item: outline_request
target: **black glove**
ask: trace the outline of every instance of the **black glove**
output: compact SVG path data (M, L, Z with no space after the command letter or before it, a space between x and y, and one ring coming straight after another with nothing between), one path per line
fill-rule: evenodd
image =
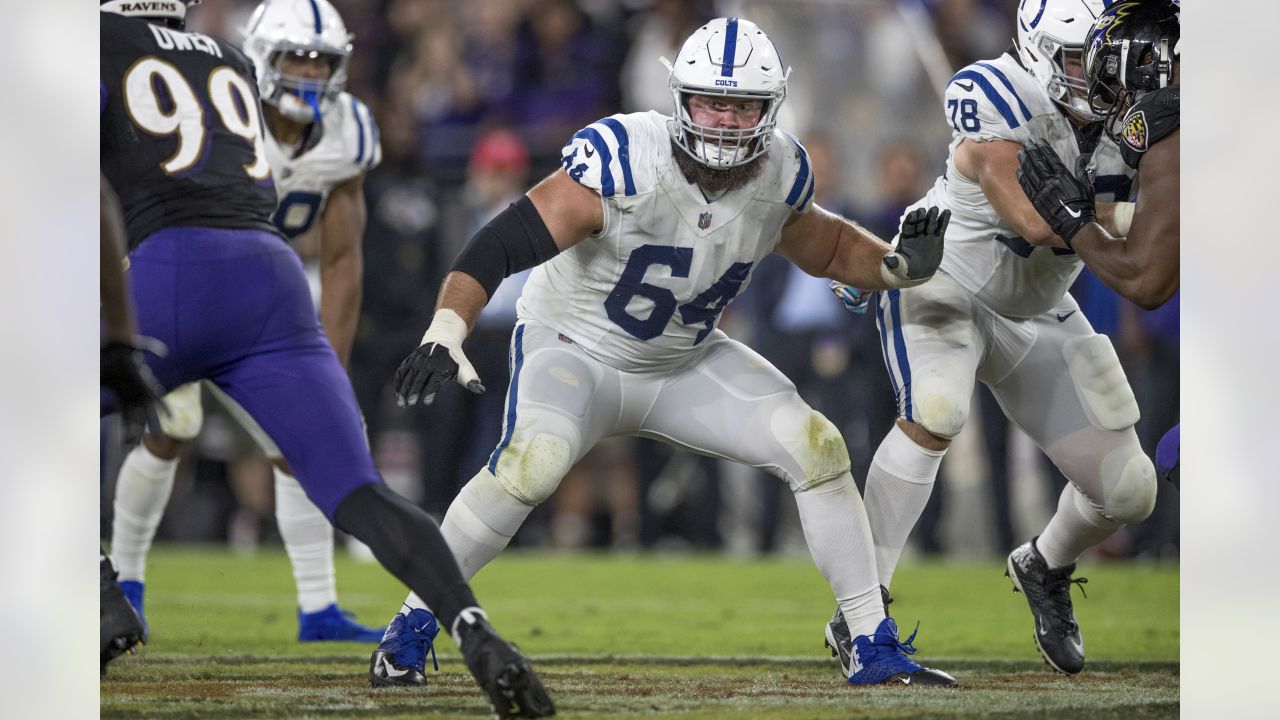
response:
M394 382L398 406L402 407L414 405L420 400L424 406L432 403L438 390L442 385L458 376L459 364L451 355L448 347L444 343L432 342L418 347L403 360L396 371ZM466 385L467 389L477 394L485 393L485 388L476 378Z
M1095 193L1093 186L1078 179L1065 165L1049 144L1032 142L1019 151L1020 166L1016 173L1019 183L1036 210L1057 235L1070 246L1071 241L1080 230L1088 224L1096 222Z
M944 237L951 215L950 210L940 211L937 206L927 208L918 208L907 214L902 223L897 246L894 252L884 257L883 261L888 277L884 278L890 287L911 287L922 283L932 277L937 270L943 257Z
M110 341L102 347L100 359L100 384L115 394L123 420L125 441L129 445L138 441L148 425L155 433L161 432L157 409L167 412L162 400L165 391L145 363L142 351L130 344L118 341Z

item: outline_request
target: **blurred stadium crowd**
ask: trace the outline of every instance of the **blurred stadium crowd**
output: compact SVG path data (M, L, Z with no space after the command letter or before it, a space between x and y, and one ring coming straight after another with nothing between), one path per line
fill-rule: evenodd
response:
M995 55L1012 43L1014 0L333 0L355 37L348 89L370 107L380 129L385 160L366 180L365 298L350 367L377 464L393 487L438 517L498 442L508 373L507 348L523 276L509 277L482 315L465 348L489 391L479 397L454 388L426 409L398 410L390 393L391 375L428 324L439 284L466 238L558 164L559 148L576 130L605 115L651 109L670 114L672 102L659 56L674 57L683 39L707 18L728 15L748 17L768 31L794 72L779 125L800 137L812 155L820 205L856 220L887 240L894 235L902 208L920 198L944 164L950 135L938 94L956 67ZM672 450L649 440L618 437L601 445L572 470L552 499L534 512L514 542L521 546L720 550L741 554L805 550L795 511L782 482L753 470ZM873 316L848 314L826 287L775 255L756 270L752 284L722 318L721 328L757 349L796 383L804 399L842 428L859 483L896 411ZM1049 517L1064 480L1021 433L1007 423L986 387L978 386L973 417L951 452L912 543L922 553L1003 555ZM158 540L224 541L244 550L275 541L270 467L218 403L207 402L204 431L185 459ZM1112 336L1143 411L1138 434L1148 452L1178 417L1178 300L1148 313L1119 298L1085 271L1072 290L1097 330ZM1153 515L1110 540L1100 551L1119 556L1165 557L1179 552L1177 491L1163 486ZM188 28L238 41L255 0L204 0ZM121 455L110 424L104 424L103 534L109 536L114 477ZM297 244L304 257L317 251L303 236Z

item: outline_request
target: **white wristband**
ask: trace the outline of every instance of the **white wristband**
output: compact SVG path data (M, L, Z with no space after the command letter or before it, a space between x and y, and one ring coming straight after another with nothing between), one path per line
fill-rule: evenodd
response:
M468 334L467 323L453 310L445 308L436 311L431 324L423 336L420 345L436 342L452 348L460 347Z
M1127 202L1120 202L1115 205L1114 214L1114 222L1117 230L1121 236L1127 236L1130 228L1135 208L1135 203Z
M915 287L929 281L929 277L917 279L909 279L906 274L906 259L898 254L899 270L892 270L884 263L883 258L880 262L880 277L888 289L899 289Z

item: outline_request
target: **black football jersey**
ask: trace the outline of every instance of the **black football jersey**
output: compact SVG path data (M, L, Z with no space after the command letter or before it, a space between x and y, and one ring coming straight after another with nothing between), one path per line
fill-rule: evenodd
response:
M134 18L104 12L100 13L100 168L121 199L131 248L158 230L171 227L203 227L275 230L269 219L278 201L262 138L264 130L252 63L240 50L223 41L197 33L182 32Z
M1180 125L1180 85L1172 85L1146 94L1128 112L1122 125L1120 149L1124 160L1130 167L1137 169L1142 157L1150 147L1178 129Z

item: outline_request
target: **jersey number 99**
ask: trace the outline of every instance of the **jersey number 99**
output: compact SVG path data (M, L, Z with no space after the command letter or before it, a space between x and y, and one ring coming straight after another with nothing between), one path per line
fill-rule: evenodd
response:
M177 135L178 145L173 155L159 165L168 176L181 173L197 165L206 148L206 122L204 106L187 80L175 66L155 57L143 57L126 71L123 79L125 106L132 121L143 131L156 136ZM254 150L253 161L244 165L244 172L259 181L271 175L261 134L262 125L256 96L248 81L231 67L226 65L215 68L209 75L207 85L208 99L226 130L250 142ZM161 87L165 96L162 102Z

